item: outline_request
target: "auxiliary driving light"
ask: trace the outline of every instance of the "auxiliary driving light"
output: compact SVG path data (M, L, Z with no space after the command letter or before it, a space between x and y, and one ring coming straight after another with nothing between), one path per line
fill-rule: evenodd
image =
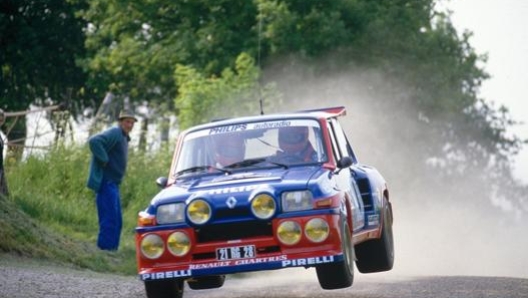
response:
M329 234L329 227L328 223L324 220L320 218L313 218L308 221L305 226L305 234L308 239L313 242L318 243L322 242L327 239L327 238Z
M163 253L164 251L164 245L163 241L161 237L155 234L149 234L144 237L141 241L140 247L142 255L149 259L156 259L160 257Z
M300 225L296 222L292 221L284 221L278 226L277 231L277 236L280 241L284 244L289 245L293 245L299 242L302 234Z
M167 246L169 251L175 256L181 257L182 256L186 255L189 251L191 246L189 237L184 233L179 231L173 233L168 237L167 242Z

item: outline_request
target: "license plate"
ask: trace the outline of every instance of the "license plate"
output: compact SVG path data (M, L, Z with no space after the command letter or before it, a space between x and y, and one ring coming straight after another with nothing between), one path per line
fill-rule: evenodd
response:
M217 249L216 252L217 260L228 260L237 259L252 258L256 257L256 253L255 246L253 245L249 245L247 246L240 246L221 248Z

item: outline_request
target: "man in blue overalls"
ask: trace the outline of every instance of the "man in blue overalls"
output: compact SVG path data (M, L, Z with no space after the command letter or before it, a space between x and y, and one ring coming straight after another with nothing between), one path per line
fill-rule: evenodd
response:
M120 237L122 226L122 216L119 187L125 174L126 170L128 154L128 144L130 140L129 134L133 128L137 120L133 114L128 112L121 112L117 123L119 124L89 138L88 143L92 153L92 157L87 185L91 189L96 192L96 204L98 213L99 227L99 231L97 245L100 249L105 250L116 251L119 246Z

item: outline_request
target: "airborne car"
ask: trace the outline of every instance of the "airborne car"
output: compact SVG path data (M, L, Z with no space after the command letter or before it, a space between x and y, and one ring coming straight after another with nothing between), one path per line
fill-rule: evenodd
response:
M179 135L168 177L158 178L157 183L162 189L151 201L149 206L139 213L136 235L136 251L139 278L144 281L147 297L183 297L184 281L193 290L217 288L223 286L227 274L298 267L314 268L322 289L336 289L352 286L355 266L362 273L386 271L392 269L394 260L392 209L386 182L376 169L359 163L348 139L338 120L347 113L343 106L285 114L263 115L218 121L190 128Z

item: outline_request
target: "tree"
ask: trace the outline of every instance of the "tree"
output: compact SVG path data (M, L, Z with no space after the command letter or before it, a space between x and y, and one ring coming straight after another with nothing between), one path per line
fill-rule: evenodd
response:
M77 59L84 55L84 35L83 30L86 26L85 22L74 15L85 6L82 1L44 0L34 1L22 0L18 1L4 0L0 5L0 64L1 70L0 91L0 107L7 111L17 111L29 109L31 104L43 106L63 102L78 103L82 105L85 94L84 83L84 74L77 64ZM10 133L10 138L16 140L23 146L26 134L26 128L25 121L17 121L16 123L10 122L7 126L14 125Z
M194 68L178 65L175 72L176 83L179 88L176 104L179 108L180 116L179 120L180 128L184 129L194 125L208 122L214 119L226 118L258 113L259 101L263 101L268 107L271 102L279 106L282 99L271 84L262 90L259 84L259 70L254 64L254 60L248 55L244 53L238 57L234 70L227 68L222 72L220 77L207 77Z
M503 108L496 110L478 96L479 86L489 76L478 65L485 62L486 57L477 55L469 42L471 36L468 32L459 36L449 20L449 15L434 10L434 1L335 1L325 7L340 13L319 10L316 3L296 1L271 1L261 0L259 4L265 35L265 45L269 48L268 67L264 74L271 71L286 101L290 101L292 106L302 106L303 101L318 93L321 97L342 98L340 91L347 90L351 96L343 102L352 106L367 106L376 111L376 118L366 118L358 128L358 120L351 124L356 135L362 135L366 124L371 123L378 127L374 135L365 136L364 143L373 145L367 155L386 167L391 177L401 178L403 169L414 175L404 178L412 188L397 189L413 197L431 197L434 184L441 190L442 200L455 200L460 203L460 198L476 197L490 201L501 197L521 211L527 202L524 186L514 183L511 174L511 158L522 145L521 139L506 135L506 128L514 123ZM334 23L328 27L335 28L334 35L319 35L307 29L307 20L318 14L327 16L323 20ZM408 147L396 157L386 159L395 153L389 149L397 143ZM348 80L345 84L324 83L341 73ZM324 32L327 26L319 24L314 31ZM462 187L462 182L471 182L472 187ZM348 87L360 81L360 85L352 90ZM325 48L327 39L335 41ZM351 71L360 75L347 77ZM445 185L461 185L446 189ZM501 185L510 185L506 191ZM296 82L303 87L294 88ZM326 86L318 89L312 86Z
M164 102L171 101L177 96L177 90L172 77L177 64L195 67L207 75L218 74L225 68L232 66L236 58L249 43L254 51L257 40L247 29L254 25L254 5L249 1L169 1L165 0L141 1L104 0L90 2L90 7L83 15L91 25L87 38L87 45L91 55L85 64L91 75L91 85L104 90L110 90L120 94L126 94L134 101L155 101Z

